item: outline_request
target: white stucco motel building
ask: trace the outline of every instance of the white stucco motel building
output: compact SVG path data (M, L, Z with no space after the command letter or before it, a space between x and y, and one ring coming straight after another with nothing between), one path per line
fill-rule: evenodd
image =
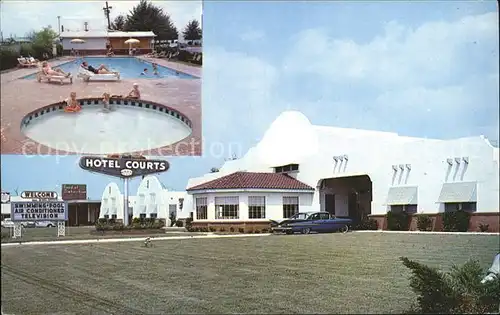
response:
M384 226L384 217L389 210L436 215L443 212L463 209L472 212L470 229L477 230L478 223L488 223L491 231L498 231L499 211L499 150L482 136L445 140L408 137L389 132L362 130L312 125L304 115L298 112L283 112L272 124L259 143L238 160L227 161L218 172L190 179L187 188L190 198L185 198L185 207L191 207L195 224L243 223L264 223L271 219L281 219L300 211L327 211L337 216L348 216L357 221L366 216L377 219L380 228Z
M129 195L129 208L128 206L129 222L134 218L151 218L164 219L168 221L171 213L175 213L176 218L185 218L189 216L189 212L184 206L184 201L187 195L185 191L179 192L171 191L165 188L158 178L150 175L145 177L142 180L136 192ZM112 182L105 187L101 200L101 205L99 218L114 219L123 220L124 196L119 187L116 183Z

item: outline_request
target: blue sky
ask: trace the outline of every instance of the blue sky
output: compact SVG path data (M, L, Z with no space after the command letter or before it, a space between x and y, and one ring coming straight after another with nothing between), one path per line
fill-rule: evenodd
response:
M496 1L460 2L306 2L252 2L208 1L203 4L204 50L203 93L203 124L205 157L199 158L169 158L171 170L159 177L166 186L176 189L184 189L188 178L202 175L214 166L220 166L225 158L234 154L241 156L262 137L266 129L281 112L291 109L303 112L313 124L390 131L403 135L444 139L483 134L494 140L498 139L499 108L498 19ZM31 158L2 156L2 189L51 189L55 183L87 183L92 198L100 197L103 187L113 179L80 171L73 157L65 157L56 164L56 158ZM137 188L137 181L132 184L131 193Z

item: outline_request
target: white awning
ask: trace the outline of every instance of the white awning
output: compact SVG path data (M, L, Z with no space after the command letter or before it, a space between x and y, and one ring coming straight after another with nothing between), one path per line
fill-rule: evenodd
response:
M439 203L448 203L471 202L477 202L477 192L476 194L477 186L477 182L457 182L455 183L444 183L441 190L438 200Z
M390 187L387 198L386 205L414 205L418 204L418 186L402 186L400 187Z

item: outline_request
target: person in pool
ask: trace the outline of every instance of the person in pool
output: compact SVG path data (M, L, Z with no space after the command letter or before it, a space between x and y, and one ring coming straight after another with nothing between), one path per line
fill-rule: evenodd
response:
M90 65L85 61L83 61L81 65L82 68L95 74L117 74L117 72L113 72L108 69L105 65L101 64L97 69Z
M133 89L131 90L127 96L127 98L140 99L141 95L140 94L139 87L137 83L134 83L133 85Z
M140 74L143 75L147 75L148 73L148 69L146 68L144 68L142 73Z
M110 97L111 97L109 93L105 92L103 95L103 108L106 112L107 111L111 110Z
M152 65L153 69L153 73L154 75L158 75L159 74L158 71L158 67L156 63L153 63Z
M64 109L65 112L77 112L81 110L81 107L78 102L76 98L76 92L71 92L70 94L70 98L65 101L67 105L66 106Z

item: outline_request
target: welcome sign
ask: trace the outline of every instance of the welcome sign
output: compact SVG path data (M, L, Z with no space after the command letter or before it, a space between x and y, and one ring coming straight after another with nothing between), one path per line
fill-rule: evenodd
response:
M12 221L66 221L68 218L67 203L63 201L23 201L19 202L11 202L11 217Z
M169 169L169 163L164 160L149 160L138 158L129 157L115 158L107 158L91 156L85 156L80 158L80 166L82 169L107 175L124 178L128 178L147 175L157 173L164 172Z

